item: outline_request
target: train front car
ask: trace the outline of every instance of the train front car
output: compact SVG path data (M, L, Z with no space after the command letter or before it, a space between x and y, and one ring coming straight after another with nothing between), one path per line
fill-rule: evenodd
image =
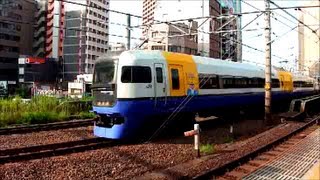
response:
M94 98L93 105L93 112L99 116L99 118L94 127L94 135L100 137L115 139L137 139L139 136L139 132L144 135L152 126L156 125L153 116L160 113L155 106L155 96L159 97L165 97L167 92L165 85L166 81L165 77L166 63L161 53L157 52L129 51L123 52L112 52L99 59L95 64L94 77L94 82L92 88ZM147 119L151 124L146 123Z
M108 53L98 58L95 64L94 71L94 75L92 88L92 94L94 98L93 101L93 110L95 114L99 117L97 121L94 126L94 136L106 137L106 129L110 128L114 126L121 126L124 120L120 115L119 109L116 104L117 102L116 86L117 76L117 71L119 59L119 55L123 52L108 52ZM118 137L118 134L115 133L111 136Z

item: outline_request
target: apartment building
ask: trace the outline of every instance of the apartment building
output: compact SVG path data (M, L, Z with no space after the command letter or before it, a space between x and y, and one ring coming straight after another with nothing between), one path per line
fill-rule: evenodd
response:
M142 24L144 25L144 28L142 32L143 33L143 37L147 37L146 36L148 32L148 28L154 23L154 16L157 0L143 0L143 15L142 13L143 20Z
M152 0L144 0L143 5L143 24L145 28L143 34L146 38L149 33L146 33L152 24L158 24L158 21L171 21L181 19L185 19L197 17L205 17L209 16L218 17L223 14L226 15L232 15L232 13L240 11L239 0L211 0L213 1L205 0L199 1L177 0L168 1ZM237 61L237 55L236 53L240 47L234 44L236 41L228 41L230 38L235 39L240 36L233 33L209 33L219 29L222 25L230 20L230 18L213 19L204 22L205 19L197 20L199 25L198 29L198 53L201 55L215 58L230 59ZM232 25L225 26L220 30L234 30L239 27L240 22L235 18Z
M152 25L148 32L149 41L147 45L147 49L150 50L164 50L172 52L176 52L195 55L198 54L198 39L197 35L194 35L198 26L196 21L194 21L189 24L180 23L172 24L158 24ZM189 33L189 32L193 35L184 35ZM169 36L175 36L173 37L169 38L171 37Z
M36 57L57 58L61 58L63 55L63 42L64 38L65 18L65 4L63 1L51 0L37 0L37 10L35 14L35 19L36 23L34 36L33 49L33 55Z
M8 82L9 90L11 85L16 85L18 78L18 59L20 54L32 55L32 48L34 29L34 12L36 12L36 5L35 1L31 0L0 0L0 79Z
M65 16L66 20L65 24L66 30L64 45L63 51L64 49L63 79L66 81L73 81L80 74L89 74L93 73L93 69L95 61L97 58L107 52L108 48L108 40L109 42L108 31L109 13L107 10L109 7L109 0L89 0L87 6L80 10L72 11L67 11Z

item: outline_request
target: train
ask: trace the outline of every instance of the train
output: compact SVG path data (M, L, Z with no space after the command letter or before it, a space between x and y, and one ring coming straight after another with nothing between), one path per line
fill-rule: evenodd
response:
M195 116L215 114L219 114L220 109L229 109L247 106L264 108L265 82L265 69L252 64L228 61L224 60L172 52L153 50L127 50L123 51L109 52L97 59L94 69L92 89L93 101L93 112L100 118L95 122L93 132L95 136L113 139L129 139L139 137L148 136L156 131L169 121L180 118L176 126L182 126L189 123ZM317 93L314 87L314 80L309 77L289 72L278 68L272 67L271 75L272 79L272 102L280 102L284 100L312 95Z

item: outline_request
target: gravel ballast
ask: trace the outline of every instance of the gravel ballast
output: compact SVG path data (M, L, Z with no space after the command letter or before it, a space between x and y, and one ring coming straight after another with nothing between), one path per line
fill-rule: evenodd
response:
M73 141L92 138L94 137L92 131L93 126L87 126L89 127L84 127L65 129L60 130L44 131L23 134L1 135L0 138L0 150L18 148L34 146L41 145L57 143Z
M281 136L302 126L304 123L287 123L276 127L256 136L243 141L215 146L218 149L217 154L206 156L200 159L194 159L194 155L193 144L187 143L176 143L163 142L135 145L125 145L90 151L82 153L76 153L64 156L60 156L17 163L9 163L0 166L0 175L1 179L130 179L144 175L145 179L156 178L164 178L163 174L151 173L152 171L164 169L174 174L185 175L191 177L208 169L216 167L245 153L269 142Z

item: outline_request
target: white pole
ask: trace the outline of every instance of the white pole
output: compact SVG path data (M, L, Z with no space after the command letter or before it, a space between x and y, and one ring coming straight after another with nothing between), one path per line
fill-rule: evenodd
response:
M200 157L200 150L199 146L200 142L200 131L199 124L194 124L194 130L197 132L194 137L195 149L197 152L197 157Z

